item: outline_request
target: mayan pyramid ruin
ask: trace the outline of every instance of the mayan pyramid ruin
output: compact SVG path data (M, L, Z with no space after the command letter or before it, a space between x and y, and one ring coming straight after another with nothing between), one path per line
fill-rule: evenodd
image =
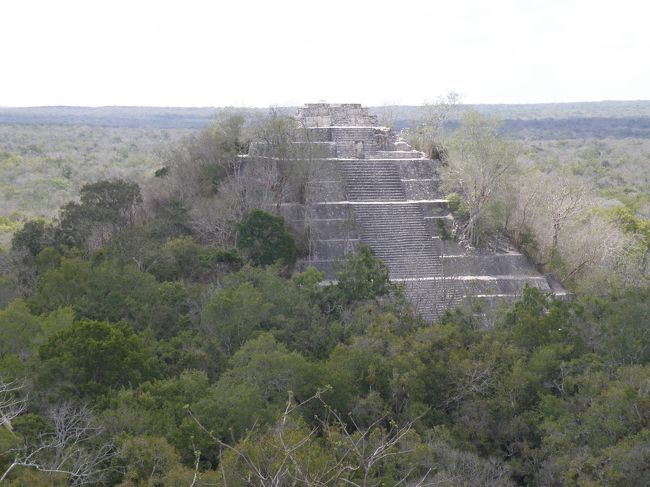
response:
M298 226L308 219L310 227L309 256L299 262L299 267L313 266L324 272L327 280L335 280L336 261L362 244L367 244L388 267L391 280L405 285L406 293L418 312L428 319L435 319L446 309L457 305L470 295L491 302L519 297L526 285L548 292L556 291L546 277L540 274L524 255L515 251L487 252L469 251L458 244L448 235L452 220L447 201L440 192L439 161L427 159L423 153L413 149L388 128L379 126L377 119L359 104L319 104L305 105L296 115L310 144L319 149L319 163L327 169L321 177L310 183L309 198L300 205L283 205L283 212L289 223Z

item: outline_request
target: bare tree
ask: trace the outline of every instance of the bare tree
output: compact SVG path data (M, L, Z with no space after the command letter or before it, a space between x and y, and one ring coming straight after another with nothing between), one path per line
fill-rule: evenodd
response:
M484 459L472 452L456 450L445 443L435 441L431 444L433 452L441 467L432 478L436 485L443 487L472 487L476 486L489 487L514 487L515 483L511 478L511 471L505 463L493 458Z
M12 250L5 252L0 252L0 274L10 282L12 289L8 292L6 297L0 294L0 306L3 300L8 301L16 297L21 297L25 298L31 295L35 288L38 277L35 266L33 264L33 256L25 249L19 250Z
M20 380L15 380L6 382L0 377L0 427L4 427L12 432L12 426L11 421L25 411L27 399L24 392L26 385L24 381Z
M564 178L556 178L555 184L549 187L547 180L544 186L546 189L544 197L539 203L545 204L545 209L550 218L552 227L552 248L556 249L558 246L558 241L561 230L574 218L586 209L588 205L586 198L587 194L587 188L582 182L562 177Z
M565 263L565 267L562 278L567 280L586 275L598 271L609 273L616 272L619 263L626 258L628 247L634 243L629 235L625 235L616 225L601 218L595 214L583 221L577 221L566 230L572 237L561 240L557 249Z
M516 241L521 241L523 235L527 230L534 233L539 253L536 257L541 260L547 259L550 254L559 250L560 238L568 226L575 227L576 220L581 216L586 209L595 206L593 199L588 198L588 189L584 183L578 179L565 176L561 177L553 174L533 173L517 178L517 182L512 187L517 189L512 193L514 202L509 213L507 228Z
M225 443L204 427L190 409L189 415L205 433L242 466L239 480L245 485L269 487L292 486L318 487L347 485L357 487L368 487L380 484L375 477L376 470L383 461L414 453L413 421L407 421L399 426L383 415L367 428L356 428L350 433L349 426L337 412L325 403L321 396L324 391L320 391L300 404L295 403L291 395L279 419L262 438L253 438L261 430L256 426L252 427L247 436L235 446ZM313 400L321 404L327 416L318 420L316 426L301 429L297 411ZM413 465L395 485L408 485L414 487L435 485L428 480L432 469L423 469L418 465ZM312 455L320 448L317 438L325 439L331 449L326 461L315 462ZM224 486L229 484L223 455L220 466Z
M75 486L90 484L100 481L110 468L110 461L115 454L115 449L111 443L102 441L103 428L95 425L91 412L87 407L77 407L67 403L49 409L46 415L51 424L51 430L40 434L35 440L7 453L13 453L13 459L0 477L0 483L6 480L13 470L20 467L34 469L41 472L67 477L70 485Z
M497 120L485 117L476 112L467 112L465 116L462 125L449 140L447 145L449 152L447 163L443 168L444 188L451 192L456 191L468 207L469 213L467 221L463 222L461 230L462 236L471 245L476 245L480 239L479 228L490 204L496 201L516 166L518 154L518 145L500 136L498 132L499 124Z
M633 251L635 244L635 237L625 233L616 225L605 218L596 208L606 203L592 196L592 191L586 183L579 178L554 174L532 173L517 178L512 191L512 203L508 216L507 231L524 249L529 255L542 265L552 264L552 270L562 281L598 274L600 282L621 279L636 282L643 282L644 265L636 259Z
M433 159L445 159L446 151L444 141L446 135L445 130L445 125L458 110L462 101L462 95L453 91L451 91L446 94L437 98L436 100L424 103L423 108L425 115L425 122L413 131L408 132L404 134L412 146L422 151L429 157Z

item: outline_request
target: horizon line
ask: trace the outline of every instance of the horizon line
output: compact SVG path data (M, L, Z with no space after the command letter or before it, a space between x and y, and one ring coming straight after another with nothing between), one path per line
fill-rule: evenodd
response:
M0 109L31 109L54 108L86 108L91 109L114 108L147 108L170 109L226 109L230 108L241 109L289 108L293 108L303 106L307 103L320 103L318 102L307 102L302 104L287 105L271 104L260 106L262 105L124 105L120 104L92 105L73 105L63 104L41 105L0 105ZM650 103L650 99L604 99L602 100L576 101L562 102L538 102L516 103L462 103L458 105L461 107L474 106L525 106L558 105L593 104L604 103ZM371 104L367 105L361 104L363 106L370 108L407 107L423 107L427 105L435 104L435 102L428 103L423 102L419 104L412 104L408 103L402 104L397 103L377 105ZM322 102L329 104L336 104L345 102Z

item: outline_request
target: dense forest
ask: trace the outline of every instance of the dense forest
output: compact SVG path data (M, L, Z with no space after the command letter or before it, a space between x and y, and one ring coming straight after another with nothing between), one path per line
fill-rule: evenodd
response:
M366 247L340 261L336 282L324 286L319 271L294 272L295 260L306 252L305 236L288 227L275 210L282 201L298 201L317 172L308 166L296 123L278 110L260 118L226 114L201 131L138 129L132 140L109 128L77 128L71 144L51 149L66 137L55 130L33 142L43 153L22 150L38 128L7 125L0 154L4 199L11 208L4 216L10 235L0 261L0 485L37 485L404 486L645 486L650 473L650 215L647 139L608 138L518 141L504 136L503 125L476 110L454 116L454 108L441 103L402 134L420 149L443 159L444 188L456 221L453 238L478 250L505 237L576 294L572 300L558 300L532 289L490 315L488 324L481 301L471 301L431 324L419 318L404 297L403 290L389 281L387 268ZM44 179L64 178L65 191L30 207L26 179L40 177L24 170L26 160L46 172ZM244 156L261 145L276 158L262 165ZM283 174L279 159L292 161L294 170ZM19 133L26 141L9 147ZM69 160L72 153L88 159Z

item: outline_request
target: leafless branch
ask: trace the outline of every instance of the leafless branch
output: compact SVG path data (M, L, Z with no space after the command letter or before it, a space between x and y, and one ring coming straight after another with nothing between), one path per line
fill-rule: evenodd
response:
M46 415L52 425L52 431L40 434L34 442L15 451L14 459L0 477L1 484L16 467L32 468L41 472L67 475L70 486L77 486L95 483L109 470L110 459L115 455L115 449L110 442L101 443L97 446L92 444L103 433L103 429L95 425L90 410L85 407L77 407L67 403L49 409Z

